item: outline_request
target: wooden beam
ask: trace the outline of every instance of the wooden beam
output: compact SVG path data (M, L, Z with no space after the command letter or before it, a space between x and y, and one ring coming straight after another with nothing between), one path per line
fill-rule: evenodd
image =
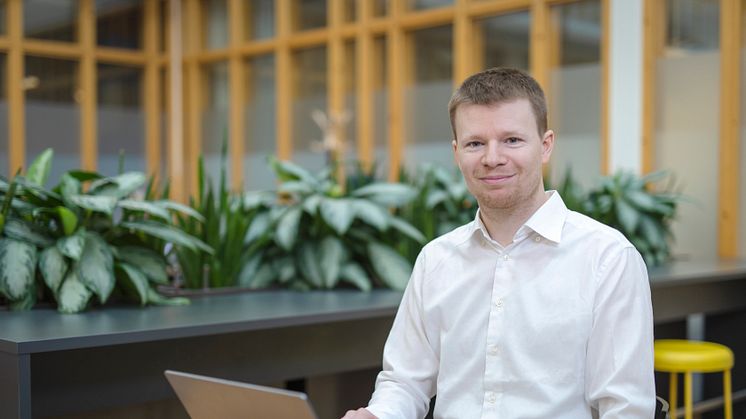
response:
M158 26L159 22L159 9L160 3L155 1L144 2L144 25L143 32L144 38L145 62L143 91L145 122L145 148L146 172L157 180L160 180L161 170L161 109L160 68L158 64L159 48Z
M230 49L229 72L229 137L231 186L235 190L241 190L243 183L243 163L245 152L245 126L243 113L246 101L245 96L246 91L243 59L238 50L244 39L243 23L244 11L244 0L229 0L228 6L229 22L229 41Z
M739 253L739 220L739 198L739 187L740 131L740 99L742 82L740 71L741 63L742 13L740 0L720 0L720 107L719 178L718 255L724 258L736 258Z
M551 54L550 41L548 34L550 29L549 7L544 0L532 0L531 5L530 53L530 68L533 76L546 92L548 92L550 63L548 58Z
M656 87L657 61L662 50L664 41L663 36L665 28L665 17L662 2L655 0L644 0L643 7L643 43L642 102L642 154L641 158L642 164L642 173L648 173L654 170L655 154L655 143L654 139L656 107Z
M455 87L459 86L463 80L473 72L474 57L474 47L472 39L474 23L468 13L468 0L456 0L454 8L453 35L453 75L452 79Z
M183 86L184 86L182 42L182 0L168 0L168 17L167 22L168 30L167 47L169 60L167 69L169 82L167 110L169 115L168 132L168 166L171 185L170 198L180 202L186 202L188 179L185 175L185 168L191 168L194 173L194 164L191 160L184 164L185 157L189 155L185 151L184 124L184 104L185 100Z
M329 0L327 18L329 30L327 61L327 73L328 117L336 139L341 146L346 143L346 133L341 124L335 123L345 112L345 84L347 71L344 64L345 55L344 42L340 31L344 18L344 5L343 0ZM339 185L345 186L344 164L337 166L336 178ZM343 163L344 153L341 148L331 150L335 162Z
M25 55L33 55L56 58L78 60L83 56L83 47L79 44L73 44L62 42L28 39L23 41L23 47Z
M23 88L24 68L24 59L22 46L23 30L22 21L23 23L22 0L9 0L6 5L7 9L6 23L9 45L7 61L7 72L5 81L8 98L8 146L9 156L8 160L9 176L13 175L17 169L25 166L25 101Z
M398 181L402 158L405 126L403 114L404 110L404 93L406 73L411 70L411 66L407 63L406 38L403 29L398 23L404 13L405 2L390 2L390 10L391 18L394 24L390 25L387 36L388 36L387 78L389 83L388 90L388 137L389 155L388 180L393 181Z
M468 1L468 13L471 18L481 17L486 17L491 16L529 9L531 6L532 0L505 0L501 1L482 1L480 2Z
M357 0L359 28L357 36L356 62L357 76L356 80L357 142L358 157L366 171L371 169L375 152L374 141L374 109L373 105L374 97L374 76L373 72L374 60L374 48L373 35L368 25L372 19L373 11L373 3L368 0Z
M186 132L186 149L185 158L187 162L188 172L188 177L186 178L188 195L194 196L198 190L198 179L197 160L202 151L202 123L201 119L203 106L202 101L202 71L199 63L195 60L186 60L186 76L184 88L187 95L187 107L185 124ZM185 9L186 15L184 20L189 30L184 31L185 48L192 55L202 49L202 30L200 14L201 10L199 0L187 0Z
M95 57L96 53L96 20L94 0L79 0L79 37L82 53L80 62L79 97L81 108L80 119L81 135L80 139L81 163L81 169L95 171L97 167L98 150L97 137L97 73Z
M292 155L292 126L293 122L292 103L292 63L290 47L288 40L292 29L292 19L291 0L276 0L276 22L278 45L276 56L276 87L277 97L276 110L277 154L280 159L290 159Z

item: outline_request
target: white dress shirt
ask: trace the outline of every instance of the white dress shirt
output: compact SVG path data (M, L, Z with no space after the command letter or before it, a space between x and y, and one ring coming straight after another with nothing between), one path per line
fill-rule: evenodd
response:
M551 196L515 234L512 244L504 248L490 238L480 218L428 243L419 255L384 350L383 367L367 410L382 419L423 418L427 413L431 397L437 393L434 418L553 418L653 418L655 407L653 364L653 321L647 270L638 252L621 233L579 213L568 210L557 192L547 192Z

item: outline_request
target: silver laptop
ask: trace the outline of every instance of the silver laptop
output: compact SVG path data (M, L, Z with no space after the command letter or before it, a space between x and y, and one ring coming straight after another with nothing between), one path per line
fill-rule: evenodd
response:
M192 419L211 419L215 418L228 419L317 419L305 393L297 392L215 378L167 370L165 375Z

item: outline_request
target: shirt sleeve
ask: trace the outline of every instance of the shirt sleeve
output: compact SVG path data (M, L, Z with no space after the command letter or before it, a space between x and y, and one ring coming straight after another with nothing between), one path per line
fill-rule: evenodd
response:
M423 418L428 412L430 400L435 392L435 383L438 372L438 358L428 337L423 313L422 292L425 276L424 250L418 258L395 319L384 349L382 370L377 377L374 393L367 409L380 419L414 419Z
M624 247L608 257L598 270L592 328L587 348L586 367L586 397L593 408L598 410L600 419L632 418L650 418L654 416L655 406L655 390L653 366L653 320L650 290L646 267L639 253L632 247Z

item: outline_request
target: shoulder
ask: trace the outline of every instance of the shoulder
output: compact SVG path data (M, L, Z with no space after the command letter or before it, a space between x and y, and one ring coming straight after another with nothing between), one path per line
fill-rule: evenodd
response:
M622 233L615 229L583 214L573 211L568 211L568 213L563 231L563 241L567 235L567 238L575 240L590 240L595 245L607 246L620 249L627 248L635 248L632 244Z
M450 259L454 256L463 252L463 247L467 245L472 236L479 233L474 231L474 220L434 239L425 245L421 251L417 261L426 264L425 270L430 271L437 268L440 263L445 260Z

